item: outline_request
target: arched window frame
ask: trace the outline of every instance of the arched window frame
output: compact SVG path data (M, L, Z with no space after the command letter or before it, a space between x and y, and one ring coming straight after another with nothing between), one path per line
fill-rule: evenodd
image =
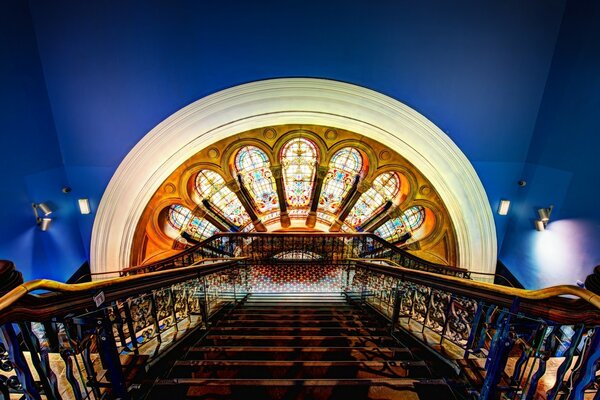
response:
M285 143L280 154L280 161L283 168L283 178L287 205L292 209L297 209L308 208L310 204L316 173L316 167L318 162L319 154L316 144L310 140L305 138L294 138ZM295 214L290 210L290 216Z
M272 175L268 158L264 151L254 146L246 145L237 151L234 161L234 171L241 176L243 185L250 194L256 206L258 212L262 214L270 213L279 210L279 201L277 193L275 181Z
M361 196L350 212L345 222L351 227L356 228L360 226L379 211L384 206L386 202L393 199L398 195L400 188L400 178L396 172L384 172L378 176L374 181L372 187L365 192Z
M425 221L425 208L422 206L416 205L418 206L413 206L405 210L401 218L404 225L411 231L416 231L422 226Z
M350 147L345 147L336 152L331 159L328 172L324 180L323 187L319 200L318 211L332 215L336 215L342 203L347 196L353 184L355 177L361 173L364 163L362 155L357 149Z
M186 207L178 204L174 204L169 207L167 218L169 225L176 230L180 232L185 232L195 239L202 240L209 238L220 230L203 218L199 218L193 215L192 211Z
M239 227L246 227L251 221L250 217L243 207L236 194L227 187L223 178L220 174L209 169L203 169L197 174L195 187L196 191L201 198L209 201L219 215Z

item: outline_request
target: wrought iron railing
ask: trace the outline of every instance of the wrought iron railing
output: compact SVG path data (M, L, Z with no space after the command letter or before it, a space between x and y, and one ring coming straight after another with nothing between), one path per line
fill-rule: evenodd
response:
M439 273L447 275L469 278L470 272L464 269L430 262L419 258L395 246L375 235L370 233L308 233L304 232L292 233L219 233L201 243L197 248L209 249L224 256L240 256L249 257L249 263L271 263L277 260L277 256L283 253L293 251L300 251L317 256L318 261L338 265L346 264L349 258L365 258L376 259L384 257L408 268ZM188 254L193 253L193 249L189 249Z
M481 378L480 399L494 399L501 395L511 399L535 399L541 391L548 400L560 398L582 399L586 390L597 390L593 383L600 358L600 296L578 287L562 286L533 291L505 287L408 269L390 261L353 259L354 265L347 270L346 292L349 298L368 304L390 320L393 331L401 330L413 335L464 371L470 372L475 381Z
M243 298L248 292L246 272L247 266L243 258L233 258L187 267L94 282L70 285L44 280L32 281L18 286L0 299L0 353L2 372L0 380L0 393L8 400L10 393L20 393L29 399L77 399L130 398L131 374L145 369L192 331L205 328L211 315Z
M535 291L528 291L471 281L464 270L429 263L404 252L389 249L389 244L370 234L277 234L239 233L217 235L177 255L153 264L125 269L118 278L72 285L43 280L22 284L0 299L0 370L0 393L22 393L28 398L71 399L129 398L133 371L156 361L190 332L206 327L211 315L233 305L247 294L266 290L257 279L270 267L279 274L284 271L320 274L315 281L316 288L346 293L349 299L369 305L390 320L393 331L404 330L465 370L481 377L480 397L485 400L497 398L500 394L507 398L531 399L548 382L552 382L546 389L548 400L563 396L579 400L593 379L600 354L600 297L577 287L565 286ZM550 362L560 362L557 369L546 368ZM394 255L381 260L382 253Z

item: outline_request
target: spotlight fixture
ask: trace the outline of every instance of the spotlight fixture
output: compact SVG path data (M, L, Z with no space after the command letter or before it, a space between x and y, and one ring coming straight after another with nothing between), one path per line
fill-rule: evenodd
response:
M500 200L500 202L498 210L498 214L503 216L508 214L509 209L510 205L510 200L502 199L504 200Z
M87 198L80 198L79 200L78 198L78 203L81 214L85 215L90 214L91 211L89 201Z
M38 203L40 204L33 203L32 206L36 220L37 225L39 226L42 231L47 231L51 223L52 219L48 217L53 211L47 204L43 203ZM40 215L40 211L43 216L42 218Z
M542 208L537 210L539 217L540 220L547 224L549 220L550 215L553 209L553 205L551 205L547 208Z
M547 208L541 208L537 210L538 215L539 217L540 218L535 221L535 224L536 230L541 231L545 230L546 227L550 219L550 216L553 209L553 205L551 205Z
M43 217L45 218L40 218L38 224L39 225L41 230L43 231L47 231L52 221L52 219L47 217Z
M37 206L42 212L44 215L45 216L46 216L50 215L53 211L47 204L43 203L38 203Z
M539 220L535 220L535 227L537 231L544 231L545 229L546 224L543 221Z

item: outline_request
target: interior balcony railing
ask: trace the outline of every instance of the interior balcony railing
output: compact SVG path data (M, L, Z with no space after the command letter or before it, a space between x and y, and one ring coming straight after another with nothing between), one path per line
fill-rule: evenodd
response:
M393 261L405 267L465 278L470 278L471 272L465 269L429 262L411 254L370 233L275 233L255 233L219 233L195 246L165 260L148 265L129 268L120 271L121 275L135 274L180 267L193 264L208 257L234 257L239 256L248 257L253 264L268 264L279 261L283 262L292 259L310 262L317 261L338 266L346 264L350 258L384 259Z
M272 234L243 233L217 235L168 259L148 265L123 270L120 277L71 285L45 280L30 281L17 286L0 298L0 394L7 398L12 394L30 399L130 399L141 376L162 357L193 334L206 330L211 321L234 307L250 293L286 291L326 291L344 293L349 301L356 302L388 319L391 332L409 334L471 380L473 393L483 400L499 398L533 399L542 391L547 399L583 399L593 385L600 358L600 297L584 289L561 285L533 292L468 280L468 271L430 263L399 250L390 249L386 242L367 234ZM392 255L382 260L382 254Z
M403 331L409 333L465 374L475 386L481 399L505 398L510 399L529 399L540 398L539 393L545 393L544 398L549 400L558 398L583 399L588 387L589 398L597 399L600 395L594 384L600 361L600 296L581 288L567 285L532 291L507 287L405 268L392 261L359 259L353 259L354 264L347 270L345 291L349 297L370 307L389 320L393 331Z

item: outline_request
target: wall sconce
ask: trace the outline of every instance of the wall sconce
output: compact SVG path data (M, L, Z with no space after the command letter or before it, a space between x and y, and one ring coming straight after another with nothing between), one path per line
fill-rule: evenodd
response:
M504 200L500 200L498 211L497 211L499 215L507 215L509 210L510 204L510 200L502 199Z
M540 218L535 221L535 224L536 230L540 231L544 231L549 221L551 213L553 209L553 205L551 205L547 208L542 208L537 210L537 212L539 217Z
M81 214L86 215L91 213L91 211L89 201L87 198L80 198L79 200L78 198L78 203L80 211Z
M33 203L32 206L36 220L37 225L39 226L42 231L47 231L52 221L52 219L48 217L53 211L47 204L43 203L38 203L40 204ZM42 213L43 217L39 215Z

